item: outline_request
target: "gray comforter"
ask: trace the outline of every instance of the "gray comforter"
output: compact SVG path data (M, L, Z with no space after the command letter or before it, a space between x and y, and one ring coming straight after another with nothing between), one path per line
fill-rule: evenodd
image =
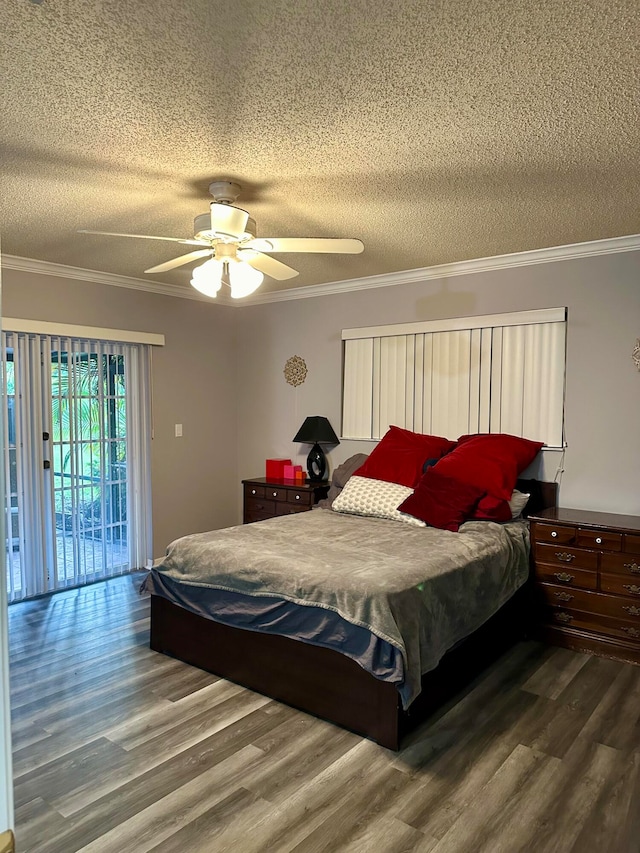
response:
M485 622L524 582L528 573L528 527L526 523L466 522L457 534L433 528L419 528L395 521L343 514L323 509L185 537L172 542L157 571L182 584L222 589L255 596L269 596L332 610L348 621L366 629L399 649L405 663L405 685L401 692L405 708L419 692L421 674L435 668L445 652Z

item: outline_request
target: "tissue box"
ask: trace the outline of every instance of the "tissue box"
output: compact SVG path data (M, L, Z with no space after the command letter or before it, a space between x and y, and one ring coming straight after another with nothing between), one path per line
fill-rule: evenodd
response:
M266 479L284 479L285 477L284 470L286 465L291 466L291 459L275 458L275 459L266 459Z

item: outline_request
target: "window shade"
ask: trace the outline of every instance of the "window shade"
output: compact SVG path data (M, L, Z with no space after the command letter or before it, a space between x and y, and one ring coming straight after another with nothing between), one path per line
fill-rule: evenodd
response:
M505 432L545 442L550 447L562 447L563 434L566 321L566 307L533 311L359 329L343 330L343 438L378 440L392 424L419 432L441 435L453 439L467 433L486 432Z

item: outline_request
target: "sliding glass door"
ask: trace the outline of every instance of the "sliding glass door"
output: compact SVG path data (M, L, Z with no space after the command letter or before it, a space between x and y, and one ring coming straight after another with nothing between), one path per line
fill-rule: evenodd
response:
M5 424L8 440L5 453L7 537L7 587L10 601L108 577L150 564L150 521L148 363L146 347L36 335L4 333Z

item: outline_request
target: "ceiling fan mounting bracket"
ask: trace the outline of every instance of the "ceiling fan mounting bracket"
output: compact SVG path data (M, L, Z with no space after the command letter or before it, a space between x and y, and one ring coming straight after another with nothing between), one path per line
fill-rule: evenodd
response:
M225 180L213 181L209 186L209 191L217 203L233 204L241 193L241 186L234 182Z

